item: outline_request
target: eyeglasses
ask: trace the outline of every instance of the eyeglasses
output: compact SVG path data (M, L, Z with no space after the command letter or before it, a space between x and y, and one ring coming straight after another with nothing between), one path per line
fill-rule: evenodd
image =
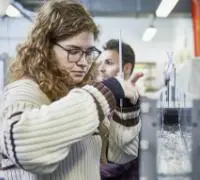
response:
M67 52L68 57L67 57L69 62L73 62L74 63L78 62L82 58L83 54L85 54L85 58L88 63L89 64L90 64L96 61L99 56L101 53L102 52L95 47L89 48L88 50L84 51L80 49L77 47L78 48L68 49L66 48L57 43L54 44L56 45L62 49Z

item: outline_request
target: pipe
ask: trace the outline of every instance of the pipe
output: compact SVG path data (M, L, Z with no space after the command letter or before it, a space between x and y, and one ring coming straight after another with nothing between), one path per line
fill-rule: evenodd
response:
M192 0L192 15L193 27L194 39L194 43L195 55L196 57L200 56L200 0Z

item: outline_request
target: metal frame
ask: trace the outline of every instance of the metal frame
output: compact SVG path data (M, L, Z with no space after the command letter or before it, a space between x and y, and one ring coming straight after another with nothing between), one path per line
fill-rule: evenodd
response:
M157 139L156 134L158 126L158 114L156 104L157 106L157 100L154 100L144 97L141 102L141 106L142 114L141 119L142 124L140 142L140 149L139 162L140 160L139 170L140 180L156 180L157 178Z
M195 100L193 101L192 116L192 158L191 156L192 164L192 180L200 180L200 168L199 170L200 164L200 100Z

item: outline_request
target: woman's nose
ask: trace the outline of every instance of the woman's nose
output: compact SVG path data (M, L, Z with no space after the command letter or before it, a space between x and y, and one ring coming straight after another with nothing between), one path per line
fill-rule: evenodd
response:
M84 53L81 58L77 63L79 65L84 66L88 66L89 64L85 55Z

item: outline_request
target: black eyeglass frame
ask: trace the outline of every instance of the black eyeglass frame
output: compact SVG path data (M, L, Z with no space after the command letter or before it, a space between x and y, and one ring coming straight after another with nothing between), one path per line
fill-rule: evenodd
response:
M75 61L70 61L76 63L80 61L83 56L84 53L86 58L89 52L88 50L84 51L80 48L81 49L76 48L72 49L68 49L64 47L58 43L53 43L62 49L66 52L68 53L68 61L69 59L69 54L73 55L72 54L71 51L75 50L79 50L81 52L80 57L79 59ZM89 49L94 51L98 53L97 57L96 57L91 61L94 61L89 63L91 63L95 62L98 58L102 52L98 49L95 47L91 47L93 48L89 48Z

